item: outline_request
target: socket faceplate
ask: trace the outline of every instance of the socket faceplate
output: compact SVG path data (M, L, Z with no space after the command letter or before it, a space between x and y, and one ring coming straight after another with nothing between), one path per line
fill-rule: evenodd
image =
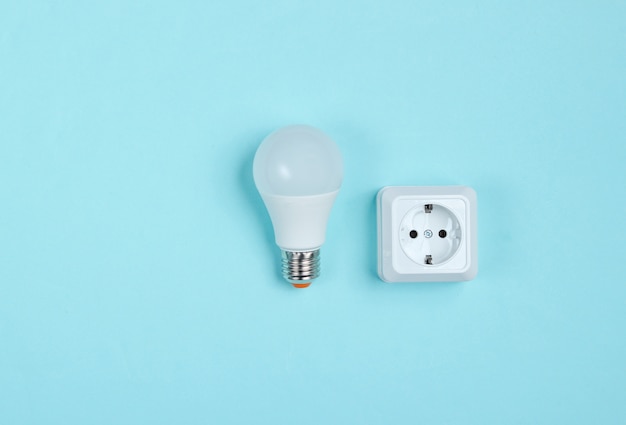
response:
M377 199L378 221L378 269L380 278L387 282L462 281L473 279L477 272L477 235L476 194L473 189L463 186L420 187L416 186L397 186L380 189Z

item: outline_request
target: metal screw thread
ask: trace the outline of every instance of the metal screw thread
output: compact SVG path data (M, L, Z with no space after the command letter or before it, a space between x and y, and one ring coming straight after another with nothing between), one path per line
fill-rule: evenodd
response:
M282 272L285 279L291 283L297 283L310 282L319 276L320 272L320 258L319 249L309 251L282 251Z

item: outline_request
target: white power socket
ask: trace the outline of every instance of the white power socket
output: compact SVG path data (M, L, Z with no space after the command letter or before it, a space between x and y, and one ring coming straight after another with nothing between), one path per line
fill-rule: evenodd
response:
M429 187L409 186L397 186L381 188L377 197L378 233L378 274L384 282L412 282L465 281L473 279L477 273L477 203L475 190L466 186L433 186Z

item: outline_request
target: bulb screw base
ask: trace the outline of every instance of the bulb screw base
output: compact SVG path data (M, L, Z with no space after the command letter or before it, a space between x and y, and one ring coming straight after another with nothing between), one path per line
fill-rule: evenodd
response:
M308 251L290 251L282 250L282 269L283 277L296 288L305 288L309 286L313 279L317 278L320 273L320 254L319 249Z

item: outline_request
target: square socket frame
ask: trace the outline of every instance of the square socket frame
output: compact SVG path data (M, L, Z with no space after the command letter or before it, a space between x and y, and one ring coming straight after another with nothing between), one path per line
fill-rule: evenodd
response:
M389 186L381 189L377 196L378 260L378 274L382 280L389 283L398 282L425 282L466 281L471 280L476 276L478 268L477 223L477 201L476 192L468 186ZM433 206L452 216L452 220L458 225L459 235L457 243L441 262L429 255L425 255L423 260L415 258L418 253L409 252L401 239L400 232L407 215L421 207L425 213L432 212Z

